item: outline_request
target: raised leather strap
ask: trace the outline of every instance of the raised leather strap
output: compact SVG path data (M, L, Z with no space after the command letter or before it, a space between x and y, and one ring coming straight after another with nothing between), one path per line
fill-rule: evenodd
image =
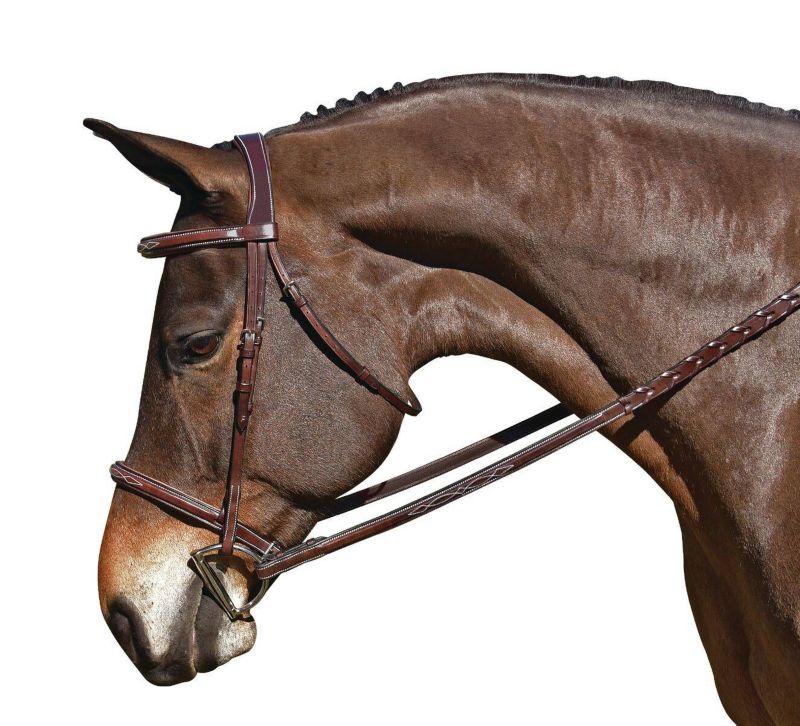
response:
M133 469L123 462L117 462L110 467L110 476L118 486L152 502L165 507L173 514L178 514L199 525L218 533L222 532L223 511L207 503ZM275 551L284 549L283 545L275 540L263 537L247 526L240 523L237 529L236 540L261 555L271 550Z
M246 241L247 265L244 324L238 349L237 378L234 396L234 423L224 505L224 516L221 535L222 555L232 555L237 532L242 482L242 473L248 426L253 407L253 397L263 329L267 265L266 242L257 237ZM274 227L274 204L268 158L261 134L236 135L235 142L248 164L250 184L247 226Z
M262 241L278 238L278 228L276 222L265 224L248 224L240 226L216 227L162 234L149 236L142 239L137 248L142 255L149 258L161 257L169 255L194 251L203 247L218 247L238 245L253 241Z
M523 449L451 484L404 506L333 535L311 539L284 551L267 553L257 567L257 575L263 579L271 578L305 563L408 522L463 497L528 465L608 425L629 415L691 379L706 368L796 311L800 305L800 283L791 289L659 375L595 412Z

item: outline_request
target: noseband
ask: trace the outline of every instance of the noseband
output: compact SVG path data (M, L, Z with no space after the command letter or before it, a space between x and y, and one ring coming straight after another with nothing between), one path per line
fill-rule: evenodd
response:
M253 395L262 340L268 267L272 268L286 300L306 319L321 343L360 382L403 413L417 415L421 409L413 394L407 400L381 382L347 350L318 316L288 272L279 254L269 159L261 133L237 136L234 143L247 162L250 182L249 203L246 224L175 232L143 238L138 249L146 257L162 257L212 247L245 246L247 267L244 319L238 351L236 384L234 389L232 438L225 496L219 509L119 462L111 466L111 476L118 486L162 506L182 517L219 534L219 542L193 552L190 556L206 588L232 620L246 618L274 580L281 573L412 520L479 489L627 416L693 378L700 372L800 308L800 283L650 381L581 419L472 474L401 507L330 536L313 538L289 548L269 536L263 535L239 521L243 460L248 426L253 408ZM418 485L508 445L571 415L560 403L509 428L392 479L335 499L320 518L329 518ZM209 560L218 556L240 555L252 562L262 586L247 603L236 605Z

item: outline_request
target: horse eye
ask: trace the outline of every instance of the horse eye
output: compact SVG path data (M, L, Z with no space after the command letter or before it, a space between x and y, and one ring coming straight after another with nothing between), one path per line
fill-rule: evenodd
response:
M185 345L185 349L186 357L190 360L198 360L207 358L215 352L220 342L220 336L215 333L207 333L203 332L192 336L187 339Z

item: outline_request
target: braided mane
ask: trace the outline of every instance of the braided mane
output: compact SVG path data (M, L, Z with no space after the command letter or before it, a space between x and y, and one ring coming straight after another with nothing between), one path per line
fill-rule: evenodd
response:
M454 76L405 84L397 82L389 90L379 87L370 93L360 92L350 100L341 97L332 107L318 106L316 113L305 112L295 126L310 124L339 115L350 110L383 98L405 95L416 90L465 86L483 83L504 83L515 86L539 86L611 89L617 89L643 96L663 96L680 100L727 106L769 117L780 117L800 120L800 110L787 110L748 100L739 96L719 94L712 91L684 87L665 82L644 80L628 81L618 77L591 77L583 76L569 77L547 74L504 74L497 73Z
M644 80L628 81L618 77L591 77L583 76L569 77L547 74L513 74L489 73L446 77L405 84L397 82L388 89L380 87L369 93L361 91L351 99L341 98L331 107L319 105L315 113L304 112L297 123L270 131L268 136L307 127L338 116L381 99L406 95L419 90L432 90L461 87L486 83L502 83L512 86L564 87L596 89L616 89L643 97L652 96L664 97L694 103L727 107L762 116L800 121L800 110L786 110L762 103L752 102L743 97L723 94L680 86L665 82ZM231 149L231 142L222 142L214 148Z

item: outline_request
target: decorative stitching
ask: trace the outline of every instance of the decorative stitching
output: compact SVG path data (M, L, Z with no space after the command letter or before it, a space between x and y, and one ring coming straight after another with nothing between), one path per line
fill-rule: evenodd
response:
M443 495L453 488L467 484L501 467L509 465L516 470L515 462L518 458L532 450L541 446L557 437L564 436L579 426L594 421L596 426L582 434L581 438L595 431L596 427L609 424L623 416L622 412L607 420L597 421L607 413L618 402L614 402L605 408L537 441L521 450L492 464L469 476L443 488L422 499L391 511L383 515L324 538L304 551L312 551L320 547L324 544L329 544L382 522L388 519L405 514L409 518L413 518L409 511L421 506L427 498ZM579 439L573 439L550 451L547 455L554 453L570 443ZM285 569L291 569L308 560L304 557L302 561ZM269 576L271 577L287 570L282 570ZM539 459L534 459L526 463L532 463ZM474 491L481 487L476 487L467 493ZM287 558L292 556L286 553ZM510 472L506 471L505 476Z

